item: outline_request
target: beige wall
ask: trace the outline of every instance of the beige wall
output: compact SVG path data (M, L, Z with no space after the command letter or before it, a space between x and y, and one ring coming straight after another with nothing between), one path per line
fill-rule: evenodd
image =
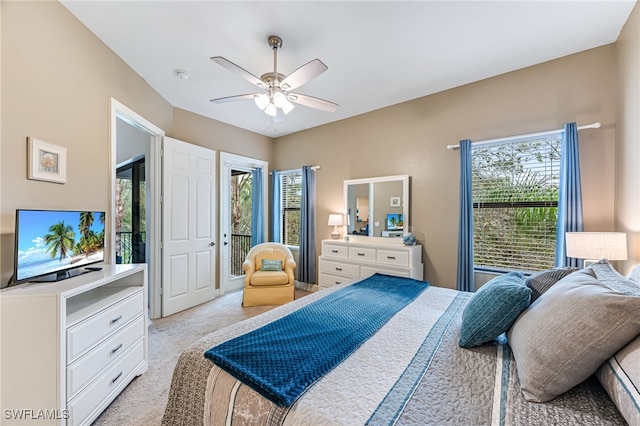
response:
M280 169L294 168L304 164L318 164L322 167L317 174L317 238L329 238L330 228L325 224L329 213L342 211L342 181L346 179L404 174L411 175L411 222L418 241L424 245L425 278L434 284L454 288L456 272L459 168L459 152L446 150L446 146L465 138L479 140L561 128L565 122L590 123L598 120L603 123L602 129L580 131L580 141L586 230L613 230L615 87L615 53L613 45L609 45L390 107L338 122L277 139L275 143L274 167Z
M616 154L616 166L615 217L617 230L627 232L628 238L628 262L620 262L619 271L626 273L636 264L640 261L640 6L636 5L623 29L616 44L617 75Z
M286 170L306 164L323 166L317 173L318 238L329 238L330 228L325 225L329 213L343 210L342 182L346 179L401 174L411 175L411 209L414 231L424 245L425 277L435 284L451 287L455 285L458 194L458 154L444 147L463 138L477 140L558 128L572 120L580 124L601 121L604 128L580 132L586 230L613 230L615 218L618 229L638 231L640 196L633 190L638 180L638 6L634 11L618 43L560 59L275 140L172 107L57 2L2 2L0 11L2 52L2 94L0 226L0 276L4 283L10 273L13 254L13 216L16 208L80 208L109 210L109 97L113 97L167 132L170 136L214 149L267 160L272 168ZM26 139L29 135L69 148L68 184L62 185L26 180ZM620 141L617 154L614 148L614 125ZM614 175L617 185L616 212L614 216ZM619 162L618 174L614 174L614 157ZM622 112L616 123L615 104ZM635 236L635 259L640 250ZM616 91L616 65L620 69Z
M0 170L0 280L4 286L12 271L14 217L16 208L82 209L110 211L109 188L110 171L109 98L113 97L166 132L170 136L217 150L252 156L267 160L271 159L272 139L174 108L60 4L52 1L32 2L1 1L2 72L1 77L2 126L1 131ZM67 184L61 185L26 179L27 169L26 140L29 135L68 149Z

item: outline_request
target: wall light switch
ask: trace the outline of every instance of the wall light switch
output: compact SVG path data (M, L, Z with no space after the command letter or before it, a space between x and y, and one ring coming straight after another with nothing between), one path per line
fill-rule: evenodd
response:
M379 227L380 225L380 223L376 221L374 224L375 227Z

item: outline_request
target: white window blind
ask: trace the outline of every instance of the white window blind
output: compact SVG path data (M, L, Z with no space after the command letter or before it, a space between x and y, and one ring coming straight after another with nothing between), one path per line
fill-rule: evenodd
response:
M503 269L529 271L537 271L553 267L555 258L556 227L559 186L560 160L562 132L543 137L505 142L495 145L487 145L472 149L474 240L474 266L492 269Z
M301 181L302 179L301 170L295 170L291 171L281 172L280 177L281 210L282 214L281 223L281 240L285 245L294 246L299 246L301 194Z

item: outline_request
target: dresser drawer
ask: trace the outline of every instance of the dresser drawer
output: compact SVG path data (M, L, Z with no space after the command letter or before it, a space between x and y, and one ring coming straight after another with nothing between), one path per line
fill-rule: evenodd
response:
M372 248L353 247L349 247L349 258L354 260L370 262L376 262L376 249Z
M409 257L408 252L404 251L377 249L377 262L382 264L386 264L405 267L409 265Z
M324 247L322 254L325 256L336 257L346 259L348 258L348 247L343 245L332 244L326 243Z
M125 353L139 340L145 336L145 321L142 315L138 318L95 348L71 364L67 369L67 398L71 399L83 388L102 370L124 353Z
M325 288L334 286L345 282L352 281L354 278L324 273L320 273L319 279L319 283L320 287Z
M120 358L114 365L109 368L95 381L75 398L66 405L69 410L70 418L67 425L77 425L81 424L107 399L110 394L121 389L122 386L128 382L128 378L134 373L136 369L144 360L144 340L141 340L127 353Z
M321 262L321 266L320 268L321 272L345 276L354 278L359 276L359 266L357 265L348 264L337 262L323 260Z
M69 364L93 346L105 338L110 334L116 332L134 318L144 312L143 293L141 289L138 293L134 294L85 320L80 323L69 328L66 333L67 341L67 364Z

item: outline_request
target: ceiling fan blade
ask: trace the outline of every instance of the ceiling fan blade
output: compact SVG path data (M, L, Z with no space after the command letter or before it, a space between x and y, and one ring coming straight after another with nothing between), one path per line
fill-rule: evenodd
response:
M258 94L244 94L242 95L237 95L219 98L212 99L210 100L211 102L220 104L221 103L236 102L234 101L249 100L253 99L258 96L260 95Z
M244 69L243 68L224 58L219 56L215 56L210 58L211 60L229 70L239 75L251 83L257 86L262 88L266 88L265 83L257 77Z
M333 112L336 111L339 105L332 102L328 101L318 98L306 95L294 93L287 93L287 99L292 102L305 106L329 112Z
M318 59L314 59L294 71L283 80L280 85L283 90L292 90L297 88L317 77L328 69L328 68L323 62Z

